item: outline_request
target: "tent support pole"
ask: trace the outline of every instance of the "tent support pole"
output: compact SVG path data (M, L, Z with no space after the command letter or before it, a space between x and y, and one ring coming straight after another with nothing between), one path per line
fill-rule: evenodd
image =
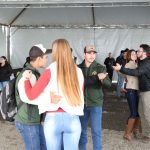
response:
M10 26L8 26L7 29L6 42L6 54L8 62L10 62Z
M93 26L95 26L95 18L94 7L93 8L94 5L92 3L91 7L92 5L91 10L92 8L92 16L93 22Z
M93 3L91 6L93 7L91 7L92 11L92 16L93 22L93 26L95 26L95 16L94 9L93 5L94 7ZM95 27L94 29L94 46L95 44Z

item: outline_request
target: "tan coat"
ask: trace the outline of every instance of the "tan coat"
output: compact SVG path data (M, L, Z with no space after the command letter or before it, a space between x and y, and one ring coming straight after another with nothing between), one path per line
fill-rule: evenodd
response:
M127 89L132 89L139 90L139 84L138 77L127 75L126 76L127 81L126 86ZM137 63L133 61L129 61L125 66L125 68L128 68L133 69L137 68Z

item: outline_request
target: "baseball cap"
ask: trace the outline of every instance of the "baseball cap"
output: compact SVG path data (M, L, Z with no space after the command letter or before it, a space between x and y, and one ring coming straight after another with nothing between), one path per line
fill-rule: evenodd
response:
M84 49L84 53L90 52L94 52L97 53L96 49L95 51L95 46L93 45L87 45Z
M45 47L41 44L36 44L38 45L34 45L33 48L32 46L29 52L29 57L32 58L36 58L42 56L42 55L51 53L53 51L50 49L43 48Z

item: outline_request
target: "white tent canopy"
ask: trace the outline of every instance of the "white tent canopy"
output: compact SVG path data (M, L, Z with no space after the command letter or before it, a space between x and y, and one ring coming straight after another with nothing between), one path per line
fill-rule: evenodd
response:
M103 64L104 59L107 57L108 52L112 52L114 57L117 57L122 49L128 48L132 48L137 49L141 43L150 44L150 37L149 39L150 32L150 1L136 0L75 0L21 0L6 0L8 1L2 0L4 1L0 1L0 26L1 24L0 33L0 55L6 55L12 64L13 68L21 67L24 63L25 59L28 55L29 50L33 45L38 43L42 43L45 47L50 48L53 41L57 38L65 38L69 41L71 46L73 50L74 55L78 57L78 63L82 62L83 56L83 49L85 45L90 44L94 44L99 52L97 58L98 61Z

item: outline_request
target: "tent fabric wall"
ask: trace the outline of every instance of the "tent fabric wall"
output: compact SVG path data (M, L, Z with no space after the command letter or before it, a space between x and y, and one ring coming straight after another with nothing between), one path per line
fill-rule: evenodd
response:
M55 39L60 38L64 38L68 40L70 44L73 49L73 54L78 58L77 61L80 64L84 57L83 50L86 44L93 44L95 45L98 52L97 57L97 61L103 64L104 60L107 56L109 52L113 52L112 53L115 58L119 55L120 51L121 50L127 48L132 49L138 49L139 45L143 43L149 44L150 40L149 36L150 34L150 30L148 29L94 29L41 29L20 29L16 30L15 28L10 32L12 32L11 39L11 63L13 67L13 68L22 67L25 61L25 59L28 55L28 53L31 47L32 46L36 44L41 43L47 48L51 48L52 43Z
M4 28L0 28L0 56L4 56L2 55L6 56L6 38Z
M55 39L60 38L64 38L68 40L70 44L73 49L73 54L78 57L78 60L82 60L83 58L83 47L87 44L94 44L94 30L92 29L86 30L88 29L27 29L29 30L23 29L18 29L11 37L11 58L13 67L21 67L25 60L26 56L28 56L28 53L31 47L32 46L36 44L41 43L47 48L51 48L52 43Z

